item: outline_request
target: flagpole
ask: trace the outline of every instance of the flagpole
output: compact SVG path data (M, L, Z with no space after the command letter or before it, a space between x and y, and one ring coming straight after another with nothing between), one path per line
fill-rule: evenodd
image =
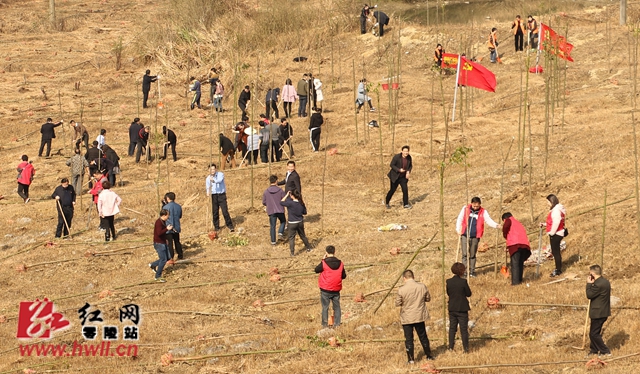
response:
M460 66L461 60L461 56L459 53L458 57L456 73L456 78L454 95L453 108L452 118L451 122L453 123L455 120L455 113L457 97L459 78Z

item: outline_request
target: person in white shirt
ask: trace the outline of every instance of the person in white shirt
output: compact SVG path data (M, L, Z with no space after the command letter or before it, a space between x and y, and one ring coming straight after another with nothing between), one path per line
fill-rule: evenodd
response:
M211 164L210 169L210 174L206 179L206 187L207 195L210 195L212 200L212 216L214 229L216 232L220 230L219 219L219 210L221 210L227 227L231 232L234 232L234 226L231 218L229 214L227 205L226 188L224 178L224 174L221 172L217 172L217 168L215 164Z
M102 150L102 146L107 143L105 138L106 132L105 128L100 130L100 134L96 139L96 140L98 143L98 149Z
M483 235L485 222L491 227L496 229L501 226L493 220L485 209L481 207L481 199L478 197L472 197L471 204L463 206L458 216L456 224L456 232L460 237L462 252L462 262L468 270L469 277L475 277L476 254L479 242ZM467 267L467 257L469 264Z

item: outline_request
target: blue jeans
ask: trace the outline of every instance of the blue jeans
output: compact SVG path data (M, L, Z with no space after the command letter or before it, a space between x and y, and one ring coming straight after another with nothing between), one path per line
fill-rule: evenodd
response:
M156 279L162 276L163 269L169 259L169 254L168 249L166 244L154 243L154 248L157 252L160 260L157 260L151 264L152 267L156 267L156 276L155 274Z
M306 109L307 105L307 101L308 97L303 95L299 95L299 100L298 117L305 117L307 116Z
M279 235L284 235L285 223L285 214L283 213L276 213L269 215L270 228L270 232L271 242L274 243L276 242L276 225L278 219L280 221L280 225L278 231Z
M497 59L497 50L495 49L491 49L490 52L490 59L492 63L495 63Z
M222 112L222 97L215 97L214 95L213 104L214 108L218 111Z
M333 326L338 327L341 322L340 294L339 292L329 292L320 290L321 297L322 313L322 327L328 327L328 314L329 302L331 301L333 306L334 316L334 322Z

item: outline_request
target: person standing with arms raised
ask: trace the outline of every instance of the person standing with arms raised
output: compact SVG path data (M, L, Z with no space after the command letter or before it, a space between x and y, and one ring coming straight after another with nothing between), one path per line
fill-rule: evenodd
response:
M409 204L408 191L408 183L412 169L412 159L409 153L411 148L407 145L402 147L401 153L394 155L390 164L391 169L387 176L389 177L391 185L385 200L385 205L388 210L392 207L389 204L398 186L401 187L403 195L403 207L406 209L410 209L413 207Z
M234 232L234 226L232 220L228 211L226 189L224 175L222 172L217 172L217 168L215 164L211 164L210 169L210 174L206 179L206 187L207 195L211 195L212 205L212 217L214 229L216 232L220 230L219 212L221 209L226 225L230 232Z
M546 198L549 208L549 212L545 223L540 224L541 227L546 227L546 232L549 237L551 249L555 264L555 269L550 275L550 277L555 277L562 274L562 266L561 243L563 238L568 235L565 225L566 210L562 204L560 204L558 199L554 194L550 194Z
M483 235L485 222L492 228L499 228L499 225L491 218L489 214L481 205L481 198L476 196L471 199L471 204L463 206L457 219L456 226L456 230L460 237L462 252L462 262L468 269L468 273L470 277L475 277L476 254L479 242Z

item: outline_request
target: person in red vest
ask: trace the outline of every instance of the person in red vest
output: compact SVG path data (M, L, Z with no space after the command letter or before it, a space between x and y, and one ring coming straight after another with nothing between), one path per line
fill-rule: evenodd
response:
M520 284L523 279L524 262L531 256L530 244L525 227L509 212L505 212L502 216L503 223L502 227L503 235L506 240L506 249L509 253L511 260L511 284L515 286Z
M546 232L549 236L550 240L550 244L555 263L555 269L550 275L550 277L556 277L562 273L562 263L561 250L560 246L563 238L569 234L565 228L565 221L566 211L563 205L559 203L558 198L553 194L551 194L546 197L549 208L550 209L545 223L540 224L541 227L546 227Z
M340 292L342 288L342 280L346 278L346 272L344 268L344 264L339 259L335 257L335 247L331 245L326 247L326 252L320 264L315 268L315 272L320 274L318 280L318 284L320 289L322 310L322 327L328 327L328 314L329 302L332 302L334 314L334 328L339 327L341 321Z
M485 222L492 228L499 228L499 225L492 219L487 211L481 207L481 199L478 197L473 197L470 204L463 207L458 216L456 224L456 230L460 237L462 252L462 262L468 270L469 277L475 277L476 254L479 242L483 235ZM469 248L468 254L469 260L469 265L467 265L467 248Z

